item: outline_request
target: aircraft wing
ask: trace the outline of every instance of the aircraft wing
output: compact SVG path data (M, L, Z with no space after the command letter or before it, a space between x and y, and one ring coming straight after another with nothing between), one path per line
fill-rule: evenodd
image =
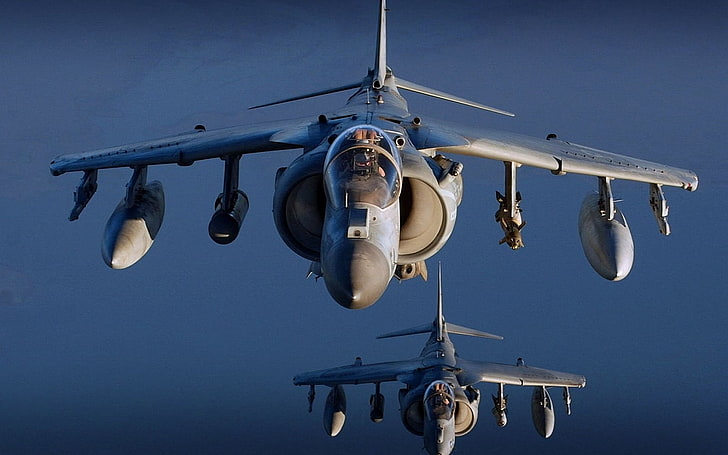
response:
M153 140L80 153L62 155L55 158L51 163L50 167L52 175L60 175L67 172L109 168L142 166L158 164L169 164L190 165L195 161L232 155L298 148L310 149L319 144L330 130L331 124L323 124L313 119L305 119L282 121L207 131L202 127L182 134Z
M542 139L501 131L484 129L478 130L424 120L418 125L409 126L408 130L417 150L436 150L441 153L451 153L511 162L547 169L558 175L565 173L573 173L637 181L679 187L694 192L699 184L696 174L692 171L634 158L568 142L556 138Z
M297 375L293 378L294 385L323 385L332 386L340 384L380 383L390 381L402 381L424 365L421 358L411 360L386 362L370 364L362 364L358 361L351 365L316 371L308 372Z
M478 361L471 361L459 359L457 367L461 370L457 375L460 385L470 385L479 382L499 383L511 385L528 386L550 386L573 387L584 387L587 379L581 375L550 370L522 365L511 365Z

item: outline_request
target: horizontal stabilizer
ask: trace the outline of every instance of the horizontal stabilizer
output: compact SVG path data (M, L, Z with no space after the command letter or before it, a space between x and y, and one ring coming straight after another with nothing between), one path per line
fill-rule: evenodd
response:
M503 337L498 335L493 334L450 323L446 323L446 329L449 334L467 335L470 336L486 338L499 340L503 340Z
M438 340L442 340L445 333L472 336L492 339L503 340L502 336L497 335L462 326L445 322L443 313L442 296L442 268L440 263L438 263L438 296L437 315L433 323L414 327L381 335L377 337L378 339L395 337L425 333L430 333Z
M445 323L447 334L454 334L463 335L486 338L499 340L503 340L502 336L497 335L458 325L450 323ZM431 333L433 330L433 324L426 324L381 335L376 338L379 339L426 333Z
M433 324L426 324L424 325L418 326L389 333L378 336L377 335L377 339L389 338L416 334L427 333L431 333L433 329Z
M297 96L264 104L259 105L250 107L249 109L254 109L276 105L285 103L314 97L343 91L358 88L361 86L361 82L354 83L342 86L323 90L307 94Z
M503 115L512 117L516 116L513 113L471 101L449 94L414 83L398 78L397 77L396 82L397 87L401 89L433 97L461 104L480 109Z

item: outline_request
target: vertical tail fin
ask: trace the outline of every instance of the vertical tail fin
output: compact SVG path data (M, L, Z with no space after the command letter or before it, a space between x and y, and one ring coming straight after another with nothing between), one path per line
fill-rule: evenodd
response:
M387 65L387 44L386 15L387 11L386 0L380 0L380 4L377 45L374 68L368 73L363 82L365 84L371 83L371 87L375 90L380 90L385 86L388 73L392 75ZM450 94L401 79L391 81L397 88L441 99L508 116L515 116L512 113L461 98ZM253 109L270 106L337 92L362 87L362 81L351 84L310 93L251 107Z
M443 312L442 274L441 262L438 262L438 295L437 312L436 327L437 333L436 335L438 340L442 340L444 335L445 327L445 322Z
M378 336L377 338L387 338L424 333L434 333L438 341L442 340L447 333L502 340L502 336L497 335L446 322L443 313L442 271L441 263L438 263L438 291L437 314L435 321L431 324L423 325L393 332Z
M381 89L384 85L387 71L386 54L386 0L380 0L379 26L377 43L377 47L374 70L374 78L372 82L372 87L376 90Z

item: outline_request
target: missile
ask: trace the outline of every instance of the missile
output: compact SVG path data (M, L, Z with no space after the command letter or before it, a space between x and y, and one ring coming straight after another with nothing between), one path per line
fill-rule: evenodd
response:
M586 195L581 207L579 217L579 232L584 253L590 264L597 273L606 279L613 281L618 281L626 277L631 270L634 259L634 246L631 232L624 216L615 205L611 221L600 205L600 195L595 193Z
M346 404L346 398L342 385L337 385L332 387L326 399L323 420L324 429L329 436L334 437L338 435L342 429L345 422Z
M522 218L522 210L520 207L521 196L519 191L514 202L511 209L507 197L503 196L500 192L496 191L496 197L499 204L499 208L495 215L496 222L500 225L504 233L504 237L499 241L499 245L505 243L514 250L518 249L524 246L521 230L525 227L526 223Z
M555 416L552 401L546 387L540 386L542 387L534 387L534 389L531 400L531 412L534 425L538 433L545 438L549 438L553 433L555 422Z
M500 382L498 392L498 396L492 395L494 406L492 409L492 413L496 419L496 423L498 427L503 427L507 425L507 395L504 395L504 384Z
M113 269L124 269L134 264L147 253L157 235L163 220L165 207L163 187L159 181L155 181L142 186L132 193L132 198L126 197L120 202L110 217L106 225L102 242L102 256L106 264Z

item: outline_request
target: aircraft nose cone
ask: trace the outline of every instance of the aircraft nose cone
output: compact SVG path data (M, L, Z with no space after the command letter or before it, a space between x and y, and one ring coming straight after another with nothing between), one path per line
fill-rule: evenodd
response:
M442 420L436 421L429 421L425 426L424 442L426 451L431 455L449 455L453 452L455 437L453 431L452 421L449 422Z
M387 258L380 249L365 240L359 239L352 240L346 239L333 246L322 260L322 269L325 282L330 295L341 305L349 309L362 309L368 307L379 299L384 292L391 278L393 269Z

